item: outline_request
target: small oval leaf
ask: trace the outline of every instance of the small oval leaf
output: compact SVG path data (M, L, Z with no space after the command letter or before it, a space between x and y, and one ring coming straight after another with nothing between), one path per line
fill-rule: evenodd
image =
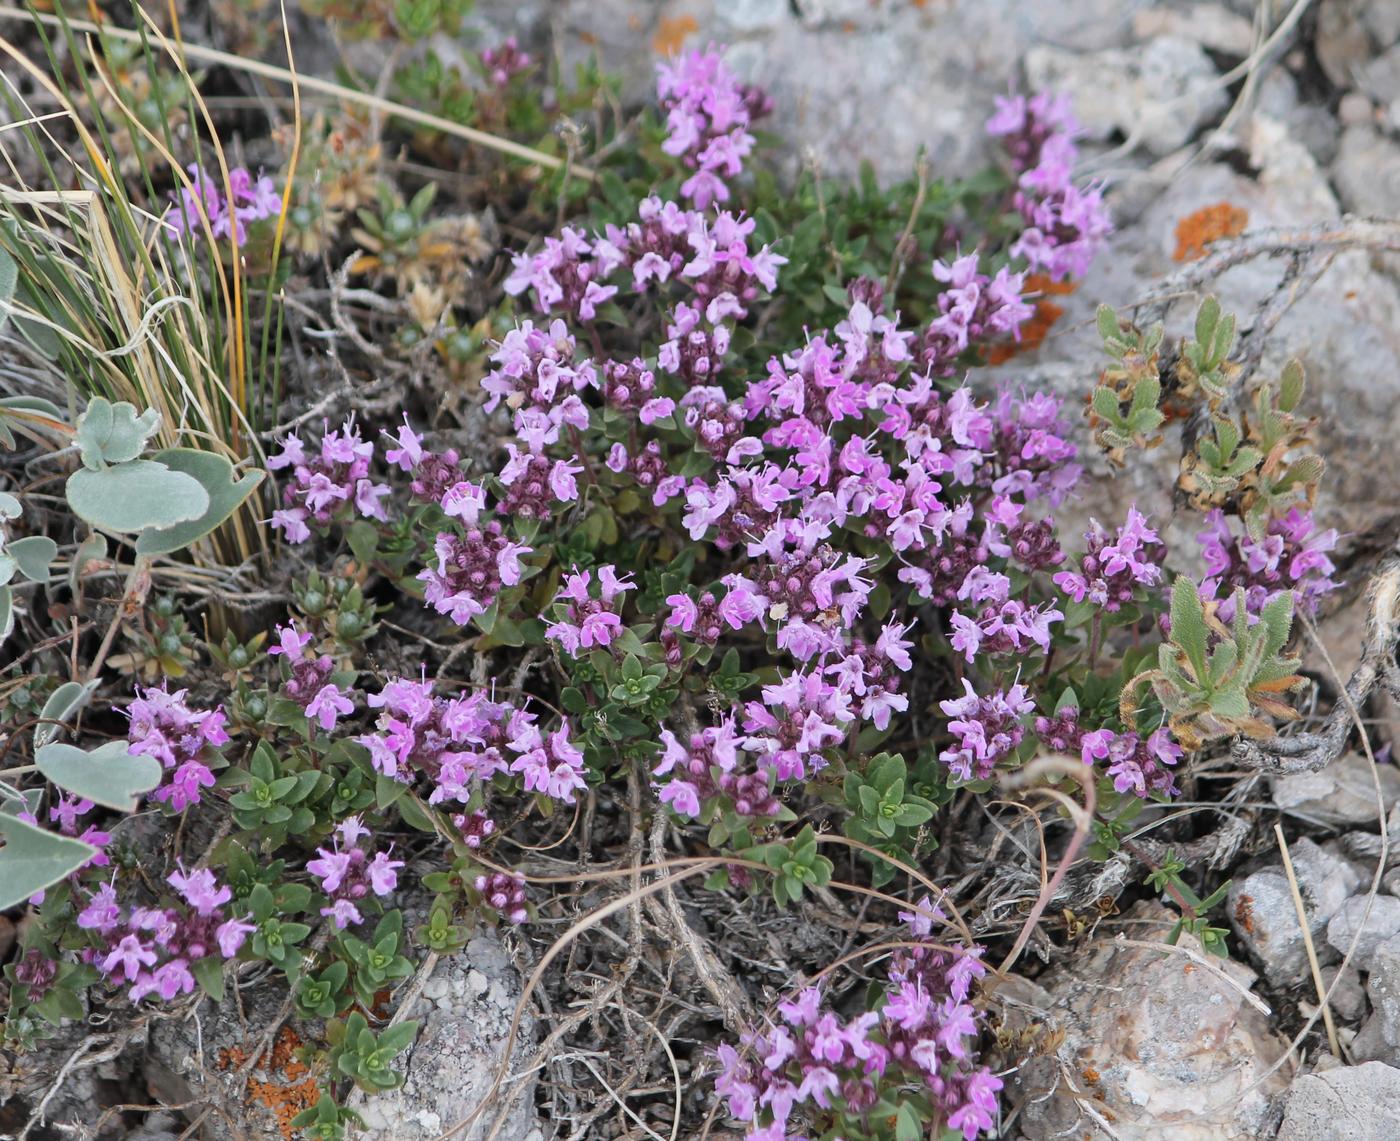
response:
M8 554L14 557L22 574L27 578L34 581L46 581L50 577L49 568L59 549L53 539L46 536L29 536L11 541L6 548Z
M86 683L69 681L56 688L46 701L40 713L41 724L35 729L33 746L37 749L45 745L56 735L61 723L65 722L86 704L99 683L98 678Z

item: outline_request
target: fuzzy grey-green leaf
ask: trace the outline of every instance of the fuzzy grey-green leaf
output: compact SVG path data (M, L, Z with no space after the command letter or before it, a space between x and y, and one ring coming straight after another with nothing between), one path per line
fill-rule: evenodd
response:
M33 581L46 581L49 577L49 567L57 553L57 544L46 536L29 536L11 541L5 549L16 560L21 574Z
M138 414L134 406L124 401L113 404L100 397L94 397L77 423L75 442L80 449L85 466L96 469L104 464L118 464L135 459L144 450L147 441L160 426L160 414L151 408Z
M121 533L137 532L150 528L163 529L198 518L209 509L209 496L197 479L153 461L135 460L99 471L80 469L69 478L66 489L69 505L78 516L94 526Z
M1206 659L1207 629L1204 617L1204 612L1195 583L1186 576L1179 576L1173 586L1170 611L1171 619L1171 641L1185 652L1195 671L1198 679L1203 680L1206 676Z
M29 824L10 814L0 814L0 834L4 835L6 843L0 851L0 909L15 906L79 869L97 853L97 848L78 840L54 834Z
M34 747L38 749L45 745L56 735L61 723L65 722L85 705L99 684L98 679L85 683L71 681L63 683L52 692L40 712L40 724L36 727L34 735Z
M40 772L50 781L71 793L109 807L128 812L136 808L139 796L157 787L161 782L162 766L155 757L130 755L126 740L114 740L89 752L64 743L50 743L35 751L35 762Z
M208 495L209 505L199 517L165 529L144 531L137 539L137 553L144 556L167 554L192 544L211 532L229 517L256 489L265 475L260 471L249 471L236 480L233 465L224 457L209 452L180 448L156 452L155 460L198 481Z

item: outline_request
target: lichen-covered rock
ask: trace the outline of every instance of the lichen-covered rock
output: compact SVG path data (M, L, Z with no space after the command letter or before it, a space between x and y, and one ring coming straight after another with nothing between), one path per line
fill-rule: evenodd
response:
M399 1090L366 1096L356 1093L350 1103L364 1118L369 1136L401 1141L429 1141L474 1113L489 1094L501 1066L506 1062L507 1038L521 989L519 977L497 934L485 929L476 935L460 954L442 958L406 1016L421 1021L417 1040L397 1064L406 1080ZM495 1141L529 1141L542 1135L532 1099L536 1076L517 1077L527 1059L533 1033L533 1018L524 1017L498 1097L468 1128L454 1135L464 1141L479 1141L489 1135L500 1107L509 1097L510 1103Z
M1358 1066L1337 1068L1298 1077L1288 1095L1284 1117L1276 1141L1378 1141L1400 1135L1400 1070L1375 1060Z
M1254 983L1254 973L1238 963L1216 959L1219 968L1203 967L1180 953L1104 941L1039 981L1051 994L1048 1023L1065 1036L1053 1059L1042 1059L1051 1074L1030 1066L1015 1080L1024 1099L1022 1133L1030 1141L1075 1135L1089 1124L1063 1082L1049 1097L1055 1067L1063 1066L1081 1090L1088 1088L1097 1109L1112 1120L1113 1133L1123 1141L1243 1141L1267 1136L1274 1119L1271 1100L1288 1085L1288 1066L1260 1082L1266 1070L1286 1052L1286 1043L1240 992ZM1158 923L1164 935L1171 917L1157 904L1139 904L1127 913L1131 929L1145 941ZM1180 942L1199 953L1199 945L1187 935ZM1037 1089L1036 1074L1049 1079Z

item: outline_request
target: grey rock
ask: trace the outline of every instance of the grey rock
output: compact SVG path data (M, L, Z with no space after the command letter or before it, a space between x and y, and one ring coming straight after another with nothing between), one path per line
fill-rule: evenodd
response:
M1390 1046L1385 1040L1382 1032L1380 1019L1373 1014L1365 1022L1352 1038L1349 1047L1350 1056L1356 1063L1373 1062L1380 1062L1393 1066L1400 1066L1400 1051Z
M1391 1047L1400 1048L1400 937L1393 937L1378 946L1372 958L1370 974L1367 981L1367 992L1384 1041Z
M1308 838L1302 838L1290 845L1290 856L1311 917L1325 925L1335 915L1344 903L1362 884L1362 878L1356 867L1349 861L1319 846Z
M729 0L729 2L720 6L718 14L722 23L737 32L744 33L774 28L792 18L792 11L789 0Z
M1366 0L1361 7L1361 20L1378 46L1383 49L1400 41L1400 5L1391 0Z
M1400 867L1394 867L1385 873L1382 879L1382 889L1390 894L1394 896L1400 896Z
M1320 971L1324 988L1331 991L1329 1003L1337 1019L1345 1023L1356 1023L1366 1014L1366 993L1357 970L1349 966L1343 971L1339 964L1321 967ZM1333 985L1340 973L1340 981Z
M538 30L552 29L565 71L593 55L622 80L625 98L642 101L652 91L658 39L672 43L680 30L688 47L714 42L729 43L728 61L744 78L763 84L775 99L775 114L764 125L781 140L792 164L811 153L832 177L849 177L867 160L884 180L909 176L921 148L934 158L939 175L959 176L980 168L993 153L981 127L994 108L994 97L1021 86L1020 61L1035 43L1067 44L1088 52L1130 45L1132 13L1150 6L1146 0L1081 0L1060 4L1028 4L1021 0L941 0L923 5L863 0L801 0L793 9L777 0L557 0L551 5L536 5ZM502 28L519 26L504 0L485 0L481 5Z
M1328 79L1341 89L1355 86L1355 73L1371 56L1374 48L1366 27L1358 17L1358 5L1352 0L1322 0L1316 7L1316 21L1313 46L1317 59ZM1390 0L1379 0L1383 4Z
M1359 1066L1343 1067L1302 1076L1295 1080L1288 1094L1283 1122L1277 1135L1277 1141L1370 1141L1395 1136L1400 1118L1400 1069L1372 1061Z
M1375 105L1365 96L1357 92L1347 92L1338 103L1338 119L1345 126L1374 125L1376 118Z
M1286 1044L1241 993L1254 982L1254 974L1237 962L1212 960L1212 968L1183 969L1188 962L1179 954L1101 941L1040 979L1053 1000L1043 1016L1047 1025L1065 1033L1055 1057L1075 1074L1091 1068L1100 1075L1093 1090L1098 1108L1111 1116L1115 1135L1123 1141L1239 1141L1268 1136L1273 1121L1271 1102L1287 1082L1287 1067L1265 1078L1265 1071L1286 1052ZM1014 1078L1012 1095L1023 1103L1022 1136L1033 1141L1092 1132L1075 1099L1052 1074L1023 1073ZM1168 913L1158 904L1138 904L1125 917L1150 925L1168 922ZM1183 935L1181 945L1199 953L1198 941Z
M1382 798L1387 810L1400 796L1400 770L1387 763L1377 763L1374 779L1370 761L1360 753L1349 753L1319 772L1293 774L1276 779L1273 789L1273 803L1291 815L1327 824L1356 825L1377 823L1378 809L1375 781L1379 780Z
M1230 55L1244 57L1250 53L1253 36L1251 20L1219 3L1198 2L1185 9L1154 5L1134 13L1132 24L1134 36L1139 40L1148 40L1165 34L1186 38L1208 49Z
M1152 154L1165 155L1177 149L1193 135L1196 129L1224 109L1228 97L1214 82L1218 73L1200 44L1179 35L1163 35L1136 49L1083 52L1042 45L1034 47L1026 54L1025 65L1029 85L1037 89L1067 91L1089 138L1104 140L1116 131L1129 135L1140 131L1143 146Z
M407 1016L421 1020L417 1040L398 1064L406 1079L400 1089L368 1096L353 1094L350 1104L365 1118L369 1136L418 1141L435 1138L475 1112L488 1095L502 1065L507 1063L507 1039L521 984L508 954L495 933L483 928L460 954L442 958ZM505 1114L498 1141L525 1141L541 1127L532 1102L536 1077L516 1078L527 1067L534 1020L526 1016L523 1020L498 1094L471 1126L455 1135L465 1141L479 1141L489 1135L498 1112Z
M1357 69L1357 86L1376 102L1385 105L1400 99L1400 44L1381 54Z
M1259 870L1232 885L1228 910L1237 935L1261 962L1266 976L1277 985L1291 985L1302 981L1308 974L1306 943L1288 880L1281 866L1273 866ZM1360 878L1348 862L1332 855L1305 838L1294 843L1290 850L1314 946L1318 945L1331 919L1360 884Z
M1342 134L1332 170L1332 179L1341 203L1349 210L1357 213L1383 215L1394 211L1400 203L1400 144L1384 135L1369 124L1348 127Z
M1379 894L1372 898L1362 895L1354 896L1346 901L1328 924L1326 941L1341 954L1346 955L1354 940L1356 944L1351 960L1351 964L1362 970L1370 970L1379 945L1400 933L1400 898Z

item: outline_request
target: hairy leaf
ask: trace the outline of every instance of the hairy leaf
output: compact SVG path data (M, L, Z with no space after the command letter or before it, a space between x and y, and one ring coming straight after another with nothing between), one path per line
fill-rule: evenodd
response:
M40 772L53 783L78 796L121 811L132 812L137 806L139 796L160 785L163 770L160 761L153 757L131 755L124 739L108 742L89 752L64 743L50 743L35 751L35 762Z
M6 843L0 851L0 909L14 907L80 868L98 852L96 848L79 840L54 834L7 814L0 814L0 834L4 835Z
M254 492L264 478L263 471L250 471L235 480L233 465L222 456L193 449L177 448L155 453L154 460L197 481L208 496L209 505L199 517L160 530L148 529L139 536L136 545L138 554L145 556L167 554L192 544L215 530Z
M78 516L94 526L120 533L143 531L149 528L167 528L199 518L209 509L209 495L195 477L171 470L161 463L145 460L135 460L101 470L80 469L70 476L66 486L69 505Z
M139 414L133 405L124 401L113 404L102 397L93 397L84 413L78 418L75 442L80 450L84 466L96 470L107 464L118 464L135 459L144 450L147 440L159 429L160 414L151 408Z

